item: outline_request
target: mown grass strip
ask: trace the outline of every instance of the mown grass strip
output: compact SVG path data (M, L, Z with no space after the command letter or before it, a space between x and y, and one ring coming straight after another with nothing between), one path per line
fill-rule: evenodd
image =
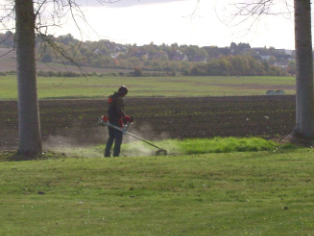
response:
M283 153L265 151L257 152L243 152L195 155L186 155L155 157L113 158L64 158L55 153L47 160L16 162L0 162L0 235L149 235L187 235L191 236L208 235L314 235L314 198L313 149L300 149L298 150L288 150Z

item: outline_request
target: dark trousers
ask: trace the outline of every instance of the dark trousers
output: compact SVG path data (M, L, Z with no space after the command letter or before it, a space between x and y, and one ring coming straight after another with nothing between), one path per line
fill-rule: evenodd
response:
M122 145L123 134L122 132L113 128L108 126L109 138L108 138L105 150L104 156L106 157L110 157L110 151L113 144L113 142L115 142L113 155L114 157L118 157L120 153L121 143ZM118 127L118 123L111 123L114 125Z

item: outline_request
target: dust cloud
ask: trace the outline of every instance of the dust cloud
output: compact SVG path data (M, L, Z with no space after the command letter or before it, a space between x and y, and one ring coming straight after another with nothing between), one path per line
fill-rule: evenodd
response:
M95 146L99 145L105 142L108 137L107 132L104 131L103 127L94 127L87 129L84 127L76 127L74 128L60 131L53 135L49 135L47 139L43 143L44 148L50 150L63 153L70 156L74 155L78 155L82 157L102 157L103 153L96 149Z
M70 156L78 155L82 157L103 157L104 149L108 136L108 132L107 127L98 126L86 129L86 127L77 127L66 130L60 131L53 135L50 135L44 142L44 148L58 152L61 152ZM158 149L143 142L127 134L124 134L123 139L123 143L121 149L121 156L124 157L147 156L155 155L155 153ZM171 137L165 132L158 134L153 130L152 126L146 124L138 128L130 126L128 130L131 133L150 142L165 140ZM154 143L154 145L159 146Z

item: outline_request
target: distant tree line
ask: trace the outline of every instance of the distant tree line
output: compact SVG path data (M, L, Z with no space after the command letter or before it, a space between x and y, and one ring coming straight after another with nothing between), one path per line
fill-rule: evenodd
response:
M37 56L40 61L46 63L51 63L74 64L78 66L83 66L99 68L109 68L132 69L137 77L143 74L138 71L150 71L181 72L186 75L284 75L295 72L295 66L291 63L289 68L283 68L275 67L274 63L279 60L286 60L289 56L277 51L273 48L262 48L258 51L252 50L250 45L245 43L231 43L230 47L220 48L215 46L201 47L193 45L179 45L175 43L169 45L163 44L158 46L152 43L143 46L118 44L108 40L90 41L82 42L76 39L70 34L56 37L50 35L49 37L55 44L54 48L49 47L39 36L36 41ZM14 33L10 32L4 34L0 34L0 47L13 47L14 43ZM65 59L64 54L69 58L73 58L70 61ZM267 54L267 59L262 56Z
M217 59L213 59L209 62L205 64L201 64L195 65L191 70L183 72L187 75L202 76L216 76L220 75L227 76L286 76L287 72L281 68L270 65L265 61L263 62L254 58L250 56L225 56Z
M47 71L39 70L36 72L37 76L42 77L65 77L69 78L80 77L109 77L107 76L114 77L142 77L140 76L149 77L165 77L165 76L169 77L176 76L176 72L149 72L147 71L143 72L140 68L136 68L132 71L126 72L110 72L106 73L86 72L60 71ZM4 72L0 72L0 76L15 76L17 75L17 71L8 71Z

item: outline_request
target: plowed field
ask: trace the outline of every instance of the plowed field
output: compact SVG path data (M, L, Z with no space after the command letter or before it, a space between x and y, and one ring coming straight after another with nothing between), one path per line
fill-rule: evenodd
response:
M129 131L148 139L155 140L165 138L181 138L210 137L219 136L223 137L230 136L244 137L257 136L268 138L289 134L295 125L295 96L250 96L248 97L209 97L187 98L125 98L126 113L135 117L135 123L130 127ZM107 106L106 101L102 100L45 100L40 102L41 126L43 142L46 146L68 144L85 145L104 143L107 133L106 129L96 125L98 119L101 115L106 114ZM17 106L17 101L0 101L0 150L17 148L18 133Z

